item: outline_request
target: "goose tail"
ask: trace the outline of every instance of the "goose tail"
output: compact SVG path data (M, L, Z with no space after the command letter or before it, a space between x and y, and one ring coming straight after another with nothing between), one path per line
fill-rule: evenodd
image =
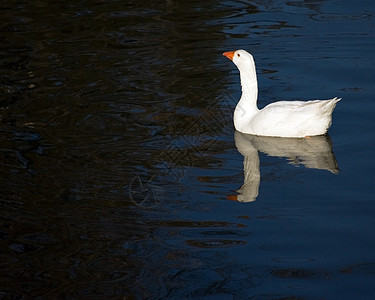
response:
M336 98L334 98L330 100L325 101L325 103L323 107L322 107L324 115L325 114L332 114L333 111L336 105L342 98L334 97Z

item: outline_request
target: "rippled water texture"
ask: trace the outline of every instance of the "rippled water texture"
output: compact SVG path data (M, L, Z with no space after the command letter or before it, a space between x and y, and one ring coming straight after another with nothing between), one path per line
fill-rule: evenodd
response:
M184 298L215 299L370 299L375 293L375 260L374 151L375 5L370 1L114 1L6 1L0 4L0 299L59 298L180 299ZM241 92L237 69L221 52L245 48L254 55L258 73L260 107L277 100L303 100L342 97L334 113L329 136L298 140L254 137L235 133L231 115Z

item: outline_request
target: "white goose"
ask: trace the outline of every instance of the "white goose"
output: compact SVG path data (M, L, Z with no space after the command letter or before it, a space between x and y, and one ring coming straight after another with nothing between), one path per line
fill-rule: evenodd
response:
M253 56L244 50L239 50L222 54L232 60L239 70L242 89L242 95L234 111L234 124L237 131L250 134L262 136L289 137L293 137L298 138L310 136L322 135L326 133L332 122L332 113L337 103L342 98L335 98L328 100L298 101L279 101L268 105L259 111L257 104L258 89L255 65Z

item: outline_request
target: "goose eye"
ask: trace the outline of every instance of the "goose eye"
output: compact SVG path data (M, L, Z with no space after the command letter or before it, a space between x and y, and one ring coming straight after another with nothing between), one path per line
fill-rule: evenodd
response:
M238 52L237 56L240 57L240 54Z

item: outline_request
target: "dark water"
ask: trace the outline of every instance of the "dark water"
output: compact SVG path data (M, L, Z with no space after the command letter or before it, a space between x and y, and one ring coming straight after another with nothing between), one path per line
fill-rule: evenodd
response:
M371 299L375 292L375 218L374 151L375 5L370 1L169 1L55 1L2 1L0 5L0 262L1 268L0 299L69 298L174 299L189 298L212 299ZM264 139L234 133L231 115L240 93L238 70L221 53L244 48L254 55L258 71L260 107L276 100L343 98L335 110L329 136L310 140Z

